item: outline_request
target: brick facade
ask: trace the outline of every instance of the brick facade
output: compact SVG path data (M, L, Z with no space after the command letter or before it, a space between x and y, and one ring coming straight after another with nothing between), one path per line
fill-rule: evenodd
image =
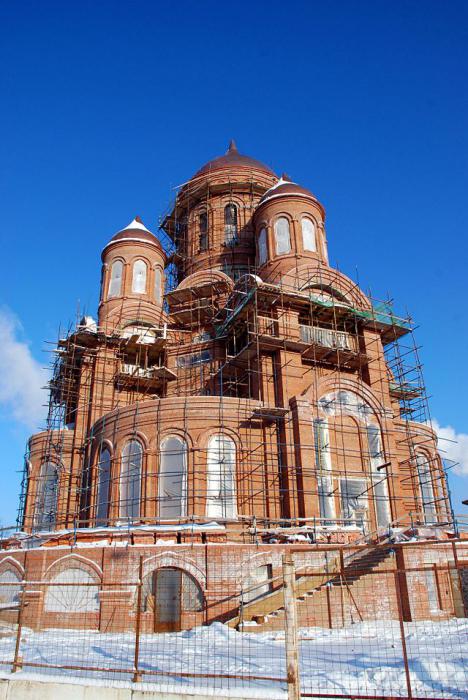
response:
M123 583L137 578L138 560L166 562L158 568L189 572L179 583L188 598L203 595L201 610L179 612L181 628L237 614L223 607L222 596L239 595L245 562L260 557L276 576L282 554L298 534L310 544L296 554L305 564L323 556L322 547L351 543L371 533L376 541L387 535L390 524L403 530L426 526L439 533L451 520L445 478L433 430L422 420L423 389L405 378L397 343L411 332L410 324L387 307L377 307L348 277L329 266L324 208L313 194L231 147L227 154L210 162L179 190L174 208L162 225L172 244L164 246L137 218L104 247L98 321L86 317L70 335L59 340L53 378L48 430L30 437L21 526L35 547L28 550L28 578L47 579L65 555L63 547L73 543L70 562L79 570L81 551L89 562L80 565L100 590L88 623L101 629L129 626L135 607L134 596ZM27 591L29 624L43 626L45 584ZM344 591L336 586L318 596L346 619L344 604L335 604ZM60 624L60 612L47 612L47 624ZM154 613L143 611L145 629L153 624ZM387 613L393 615L396 602L389 596ZM15 558L23 566L26 554L15 550ZM418 590L417 576L409 587ZM354 582L357 596L363 583Z

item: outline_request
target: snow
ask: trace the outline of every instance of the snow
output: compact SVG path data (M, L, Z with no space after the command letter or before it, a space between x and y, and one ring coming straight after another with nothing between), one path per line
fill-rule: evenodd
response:
M118 233L131 229L134 229L146 231L146 232L151 233L143 223L135 218L125 227L126 228L120 230Z
M269 188L265 194L265 197L267 197L269 193L273 191L279 187L284 184L297 184L289 180L284 179L282 175L278 180L273 186Z
M54 540L63 536L84 534L88 535L93 534L109 535L110 534L127 535L140 532L167 533L186 532L223 532L227 529L223 525L213 521L205 523L194 523L147 525L121 524L117 526L96 527L40 531L31 534L20 531L15 532L8 537L12 539L19 540L24 548L33 549L41 546L43 541ZM74 547L93 547L110 545L108 540L74 543ZM162 540L157 543L169 544L168 540ZM17 549L9 548L8 551L20 551ZM113 542L111 546L117 546L118 542ZM56 545L63 547L68 547L71 545Z
M165 692L195 692L201 688L208 694L231 696L242 695L242 690L252 697L281 697L286 691L285 645L283 632L237 632L220 622L183 632L163 634L142 634L140 640L139 670L155 672L144 676L141 687L150 687ZM363 622L342 629L304 628L299 631L302 691L311 693L403 696L407 694L399 622L386 620L378 622ZM26 669L14 676L18 678L34 675L61 677L68 681L70 676L108 685L132 680L134 661L135 635L131 633L100 633L96 631L50 629L38 632L24 629L19 651ZM468 697L468 619L452 619L445 621L426 621L405 623L405 635L413 694L420 697L461 700ZM15 636L13 629L11 636L0 637L0 661L7 662L14 658ZM38 669L27 664L37 663L74 666L84 665L107 670L93 671L68 670L64 668Z
M33 533L36 537L40 536L55 537L68 534L81 533L89 534L102 533L122 533L146 531L153 532L199 531L203 532L211 530L225 530L225 527L215 522L210 522L201 524L194 523L176 524L146 525L139 525L123 523L117 526L95 527L57 530L51 531L37 532Z

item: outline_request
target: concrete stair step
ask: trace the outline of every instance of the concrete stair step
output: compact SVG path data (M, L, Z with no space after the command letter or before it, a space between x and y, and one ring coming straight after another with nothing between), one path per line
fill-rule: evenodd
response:
M327 582L317 585L317 580L312 578L308 584L305 578L298 577L297 581L298 591L296 598L298 608L303 616L320 619L325 615L324 611L331 601L333 606L342 602L343 590L357 585L357 590L361 589L361 582L368 573L385 561L389 554L389 550L382 550L370 552L351 562L344 569L342 578L339 574L332 574ZM245 631L261 631L265 629L281 629L284 622L284 605L272 610L262 610L261 615L255 614L253 609L249 617L248 609L244 611L246 621L252 620L258 623L254 625L246 626ZM326 572L318 576L327 577ZM273 604L278 604L279 600L274 600ZM314 586L308 591L308 585Z

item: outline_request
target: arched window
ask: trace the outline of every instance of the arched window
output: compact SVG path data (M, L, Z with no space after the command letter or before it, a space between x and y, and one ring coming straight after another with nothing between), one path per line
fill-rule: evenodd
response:
M109 283L108 294L109 298L121 295L122 282L123 274L123 264L121 260L117 260L112 263L111 269L111 274Z
M21 586L21 578L17 572L12 569L5 569L0 575L0 604L10 604L19 603L19 597Z
M281 217L276 220L274 227L275 233L276 248L276 252L278 255L282 254L286 254L291 251L290 232L289 222L287 218Z
M387 527L391 520L391 516L390 512L386 471L378 469L385 463L380 427L377 425L369 424L366 429L367 431L369 458L372 476L373 492L376 515L377 527Z
M133 266L132 289L132 293L146 293L146 288L147 266L143 260L137 259Z
M417 454L416 459L417 469L424 517L426 524L430 524L436 522L436 511L434 493L432 478L432 473L429 461L425 455Z
M184 516L186 512L186 480L187 458L187 446L184 440L176 436L170 436L161 441L160 453L159 494L159 516L163 519L170 519Z
M211 437L208 443L207 474L207 516L212 517L232 518L236 517L236 495L235 482L236 460L236 449L234 441L226 435L219 434Z
M260 266L266 263L268 258L267 245L267 235L266 228L262 227L259 234L258 243L258 262Z
M232 203L226 205L224 210L225 236L225 243L229 245L235 244L237 240L238 226L238 213L236 205Z
M131 440L125 444L122 453L122 458L120 482L120 516L131 519L138 518L140 509L140 496L141 482L142 460L143 452L141 444L136 440Z
M157 303L162 303L162 272L160 267L156 267L154 270L154 297Z
M208 247L208 213L205 211L200 213L199 220L199 247L200 251L205 251Z
M326 420L316 419L314 422L314 436L317 476L319 503L321 522L322 525L331 524L328 519L335 519L335 505L332 474L332 469L330 443L328 424Z
M95 579L84 569L78 566L70 566L59 573L52 578L51 583L47 588L44 605L45 611L51 612L72 613L95 612L99 611L99 587ZM97 585L89 585L95 583Z
M305 251L316 252L316 237L315 226L312 220L308 218L304 217L301 220L303 247Z
M38 479L35 512L35 530L47 530L51 529L55 526L58 496L58 466L51 462L46 462L41 465L40 475Z
M109 495L111 471L111 458L109 449L105 448L101 451L99 461L97 467L97 488L96 511L96 525L107 525L109 502Z

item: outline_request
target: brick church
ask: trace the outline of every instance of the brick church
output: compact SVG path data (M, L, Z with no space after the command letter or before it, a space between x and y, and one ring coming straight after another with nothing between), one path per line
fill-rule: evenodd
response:
M435 541L448 562L452 558L452 516L442 462L430 423L420 365L409 319L398 317L388 303L377 304L350 279L329 264L324 206L311 191L238 151L233 141L225 154L206 163L178 191L175 201L156 234L137 217L103 245L98 317L86 316L58 340L51 382L47 429L29 438L20 509L20 532L1 543L0 581L12 583L9 595L23 578L56 583L25 589L31 626L59 626L64 613L99 629L125 629L133 624L136 591L127 582L134 580L140 563L144 584L141 606L144 629L155 632L181 629L218 620L239 625L239 605L225 602L241 595L244 620L258 618L261 629L273 625L278 609L274 584L284 552L293 552L298 567L310 567L326 582L330 556L343 560L372 544L382 553L364 561L368 568L389 567L396 553L383 546L398 539L415 543L398 549L399 565L430 560ZM440 607L441 615L452 615L460 603L452 587ZM431 585L422 583L418 590L431 612ZM413 615L410 589L406 601L408 619Z

